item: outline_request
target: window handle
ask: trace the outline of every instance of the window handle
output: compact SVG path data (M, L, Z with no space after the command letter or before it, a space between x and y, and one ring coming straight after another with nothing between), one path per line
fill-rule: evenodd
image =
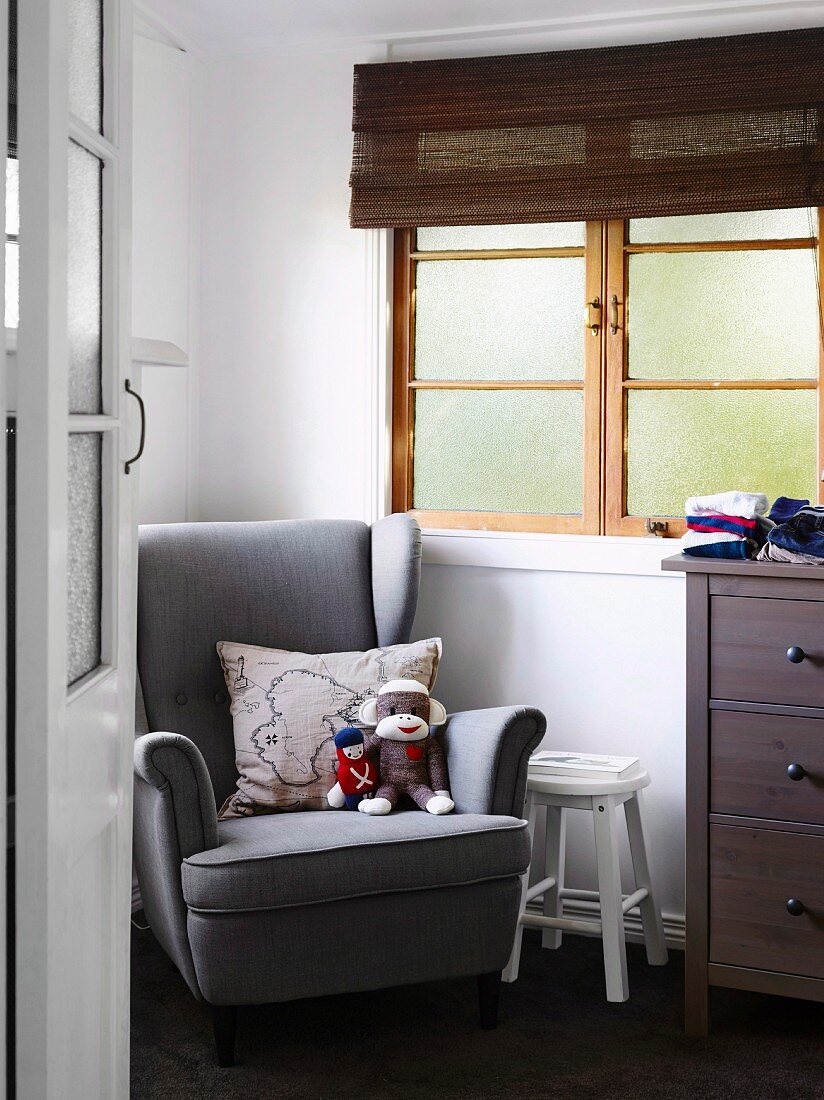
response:
M139 445L137 451L134 456L125 463L125 474L129 474L132 466L140 459L143 453L145 443L146 421L145 405L141 395L131 388L130 379L125 379L125 388L126 392L135 398L139 405L141 421Z
M600 323L591 321L591 310L601 311L601 302L599 297L595 297L593 300L586 303L585 312L585 322L586 326L591 332L592 336L597 336L600 330Z
M618 306L619 304L617 295L613 294L611 297L609 305L610 315L610 331L612 335L616 335L619 329L618 318Z

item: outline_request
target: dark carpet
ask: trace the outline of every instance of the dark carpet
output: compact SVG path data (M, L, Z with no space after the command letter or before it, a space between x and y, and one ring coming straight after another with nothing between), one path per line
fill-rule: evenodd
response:
M629 946L630 1000L624 1004L605 1003L600 941L567 935L560 951L542 951L539 932L526 932L519 982L503 986L500 1025L494 1033L479 1030L474 979L241 1009L238 1026L237 1066L221 1070L215 1064L207 1009L196 1002L149 932L134 931L132 989L132 1098L240 1098L244 1100L306 1098L465 1098L469 1100L548 1098L559 1100L670 1098L741 1100L813 1100L824 1097L824 1005L723 990L713 992L713 1033L709 1039L688 1039L682 1033L683 955L673 951L668 967L648 968L642 947Z

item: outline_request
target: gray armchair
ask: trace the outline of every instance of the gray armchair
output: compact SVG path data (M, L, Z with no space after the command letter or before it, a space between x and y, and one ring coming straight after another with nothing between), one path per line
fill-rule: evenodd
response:
M197 998L211 1005L219 1063L233 1064L236 1006L472 975L478 976L482 1026L495 1027L500 972L508 959L518 914L519 878L530 858L526 823L521 820L528 757L546 730L541 712L521 706L451 715L437 733L446 752L456 812L443 818L411 810L379 818L338 811L273 815L217 822L216 809L235 787L234 743L227 694L214 644L221 639L309 652L361 650L408 641L415 611L420 573L420 531L410 517L395 515L376 523L302 521L186 524L143 527L139 535L138 662L144 705L135 746L135 860L144 908L153 932Z

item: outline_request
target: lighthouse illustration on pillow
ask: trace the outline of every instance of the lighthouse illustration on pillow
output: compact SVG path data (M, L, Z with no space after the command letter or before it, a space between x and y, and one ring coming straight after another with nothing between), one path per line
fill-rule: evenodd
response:
M337 781L327 794L327 800L331 808L357 810L362 799L373 794L377 784L377 767L367 755L364 735L362 731L355 727L345 727L338 732L334 738L338 761L337 774Z

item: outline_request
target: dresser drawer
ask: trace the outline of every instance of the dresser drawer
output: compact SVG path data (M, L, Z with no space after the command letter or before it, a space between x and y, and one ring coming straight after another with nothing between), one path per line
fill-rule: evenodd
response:
M824 602L726 596L712 596L711 600L710 647L710 691L713 698L765 703L824 707ZM797 646L803 659L795 664L788 659L787 650Z
M713 824L710 828L710 960L717 963L819 978L824 978L824 837ZM803 904L803 912L795 917L787 909L788 899L795 899Z
M710 809L716 813L818 824L824 824L824 719L797 718L770 714L723 711L714 711L711 718L710 773ZM787 769L792 765L797 778L792 780Z

